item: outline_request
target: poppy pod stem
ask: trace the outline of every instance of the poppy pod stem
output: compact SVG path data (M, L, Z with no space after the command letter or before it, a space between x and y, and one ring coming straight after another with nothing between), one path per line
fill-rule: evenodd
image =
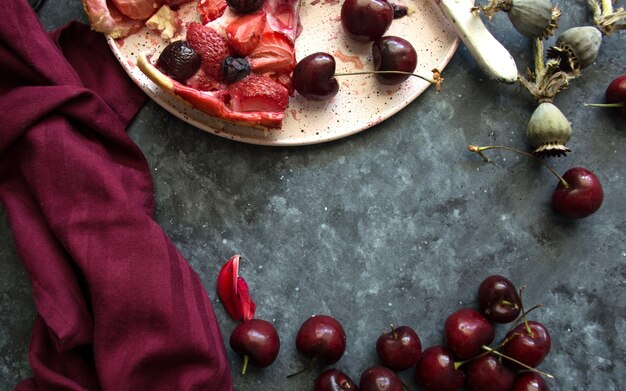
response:
M490 162L490 161L483 152L487 150L494 149L501 149L510 151L526 156L539 162L547 168L551 172L556 176L566 189L570 189L570 185L566 182L564 178L558 174L555 170L541 159L527 152L523 151L513 148L505 146L480 146L468 145L468 150L476 153L482 157L486 162Z

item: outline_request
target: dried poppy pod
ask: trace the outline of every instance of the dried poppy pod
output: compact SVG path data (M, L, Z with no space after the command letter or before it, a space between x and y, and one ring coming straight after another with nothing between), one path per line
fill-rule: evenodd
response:
M538 105L530 119L527 128L527 142L534 148L533 154L540 156L558 156L565 155L572 150L564 145L571 139L571 126L569 121L555 105L549 102L543 102Z
M581 27L575 27L568 29L559 35L555 44L547 49L548 58L559 60L561 69L566 72L576 72L592 64L597 57L602 40L602 33L596 27L590 26L583 26Z
M545 38L552 36L557 28L557 23L561 13L551 2L551 0L491 0L489 5L485 6L477 6L472 8L473 12L479 11L489 18L493 17L497 12L502 11L506 12L511 22L517 31L526 36Z
M546 38L554 34L557 27L557 23L561 13L557 8L553 6L550 0L512 0L510 3L511 5L507 12L509 19L517 31L526 36L531 37L537 37Z

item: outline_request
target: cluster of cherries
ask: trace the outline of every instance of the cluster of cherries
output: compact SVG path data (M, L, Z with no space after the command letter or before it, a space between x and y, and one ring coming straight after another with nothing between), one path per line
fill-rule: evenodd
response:
M452 391L460 389L464 386L471 391L528 391L532 390L539 391L550 390L542 376L553 377L548 374L535 369L546 358L551 346L551 337L545 326L539 322L527 320L528 311L524 310L521 298L512 282L505 277L498 275L493 275L486 278L479 286L478 293L479 310L472 308L462 308L449 315L444 324L445 345L432 346L424 351L416 367L416 380L426 390ZM495 336L494 324L504 324L513 322L513 326L506 334L503 340L495 347L489 347Z
M546 358L551 346L551 337L545 326L539 322L527 320L527 314L538 306L525 312L521 298L522 289L518 292L511 281L501 275L493 275L486 278L480 285L478 292L479 310L472 308L462 308L449 315L444 324L445 344L432 346L423 351L419 335L409 326L391 327L390 331L379 336L376 342L376 350L380 363L364 370L361 374L358 385L347 374L336 368L325 369L316 379L313 387L313 391L402 391L409 388L395 372L415 367L415 381L426 391L454 391L464 387L471 391L549 391L544 376L553 377L535 368ZM305 320L297 332L295 344L297 351L310 360L310 364L301 370L287 376L292 378L319 363L331 366L339 361L346 349L346 334L339 320L327 315L316 315ZM273 325L267 321L251 319L239 324L231 335L230 344L233 350L243 356L246 362L258 367L267 367L276 359L280 345L278 335ZM503 324L513 322L513 326L497 346L489 347L495 337L495 324Z
M336 76L345 76L359 74L373 74L379 83L387 85L395 85L403 82L411 76L415 76L436 84L438 82L413 73L417 65L417 53L411 43L401 37L393 36L384 36L394 19L406 15L406 7L395 5L385 0L345 0L342 5L341 12L341 24L346 35L355 41L363 43L372 42L372 57L374 65L374 71L342 73L335 73L336 67L335 59L331 54L324 52L319 52L308 55L298 62L293 72L293 85L295 90L306 99L322 101L330 99L337 94L339 87Z

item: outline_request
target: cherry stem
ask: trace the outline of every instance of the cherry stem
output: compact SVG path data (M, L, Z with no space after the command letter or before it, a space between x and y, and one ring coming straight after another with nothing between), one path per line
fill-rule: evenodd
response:
M287 378L290 378L298 375L310 369L316 364L318 360L318 356L316 356L312 358L307 365L296 372L291 374L287 375Z
M408 386L404 381L405 380L400 379L400 381L402 384L404 390L411 391L411 390Z
M248 355L244 355L244 361L242 369L242 375L245 375L246 373L247 368L249 361L249 357Z
M455 370L457 370L463 365L481 356L483 354L476 356L464 361L456 361L454 362L454 366Z
M625 106L625 103L623 102L618 102L616 103L603 103L605 104L597 103L584 103L583 105L587 107L603 107L616 108L620 108Z
M508 330L510 331L512 330L520 324L519 321L525 315L535 310L544 306L543 304L538 304L526 311L516 319L513 323L513 326Z
M398 334L393 324L390 324L391 329L391 333L392 333L394 339L398 339Z
M524 291L526 287L525 285L520 288L519 292L521 309L522 316L524 324L527 334L533 337L533 333L529 325L526 314L527 314L524 308L522 297L523 295L523 291Z
M485 351L471 358L464 361L454 362L454 368L458 370L458 368L467 363L474 360L486 355L490 353L489 351ZM512 339L518 336L518 333L513 335L506 338L499 344L494 348L492 348L496 350L499 349L507 343Z
M543 165L558 178L561 183L566 189L570 189L570 185L566 182L564 178L559 175L555 170L541 159L527 152L523 151L513 148L505 146L480 146L468 145L468 150L476 153L482 157L486 162L492 162L484 155L483 151L494 149L501 149L517 153L526 156L535 160L539 162Z
M504 305L508 306L512 308L516 308L518 307L516 303L513 303L507 300L501 300L500 303Z
M527 369L540 374L546 377L553 379L555 377L554 376L548 373L539 370L521 362L502 353L483 344L482 349L483 349L490 353L492 353L500 357L502 357L511 361Z
M421 79L430 83L431 84L435 84L437 93L438 91L439 93L441 84L444 79L440 75L440 73L437 69L433 69L433 77L432 79L422 75L417 74L410 72L388 70L390 71L363 71L340 73L335 73L334 77L335 76L347 76L358 75L381 74L399 74L413 76Z

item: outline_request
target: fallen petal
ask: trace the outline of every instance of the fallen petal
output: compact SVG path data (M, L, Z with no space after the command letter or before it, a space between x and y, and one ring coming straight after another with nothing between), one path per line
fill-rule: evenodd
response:
M239 277L237 279L237 296L243 322L248 320L253 319L256 308L255 304L250 296L248 286L246 282L243 278Z
M217 279L216 291L219 298L227 311L232 318L239 321L244 321L253 318L256 307L250 296L247 284L243 278L238 275L240 256L237 254L232 257L222 266Z

